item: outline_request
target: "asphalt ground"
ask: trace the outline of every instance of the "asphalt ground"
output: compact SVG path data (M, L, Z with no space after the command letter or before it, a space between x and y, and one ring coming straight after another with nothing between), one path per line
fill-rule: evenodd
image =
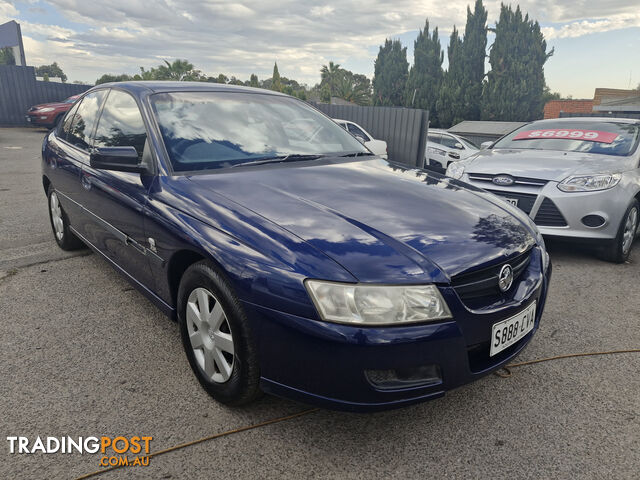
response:
M85 436L152 435L152 452L228 430L307 410L309 406L268 396L247 407L232 409L219 405L202 390L190 370L180 343L178 326L163 315L100 258L86 251L71 255L58 250L51 233L41 179L39 159L43 130L0 128L0 478L75 478L101 469L98 454L10 454L7 436ZM637 479L640 475L640 354L624 354L561 360L516 368L511 378L489 376L428 403L377 414L355 414L318 410L305 416L205 442L150 459L148 467L128 467L102 473L100 479L139 478L326 478L365 479L380 478ZM549 243L555 273L540 329L518 362L570 353L640 348L640 242L635 247L629 264L613 265L596 259L590 250L572 245Z

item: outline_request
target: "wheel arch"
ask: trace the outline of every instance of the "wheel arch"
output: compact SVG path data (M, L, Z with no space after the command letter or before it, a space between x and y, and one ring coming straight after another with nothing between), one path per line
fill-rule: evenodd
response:
M43 174L42 178L42 182L45 194L46 195L48 194L49 188L51 184L51 182L47 176Z
M168 262L167 269L167 281L172 304L176 309L178 305L178 291L182 277L187 269L192 265L203 260L208 261L228 278L228 273L216 259L209 255L195 249L183 248L173 253Z

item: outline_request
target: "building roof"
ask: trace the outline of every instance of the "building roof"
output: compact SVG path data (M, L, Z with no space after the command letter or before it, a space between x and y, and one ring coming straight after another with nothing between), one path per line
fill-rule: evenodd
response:
M640 112L640 92L635 91L635 95L621 98L619 97L610 97L606 96L602 98L600 105L595 105L593 108L594 111Z
M616 89L605 88L595 88L593 103L595 107L606 101L610 101L616 99L632 97L639 95L637 90Z
M524 125L529 122L511 122L489 121L462 121L447 130L452 133L465 134L500 136L504 135Z

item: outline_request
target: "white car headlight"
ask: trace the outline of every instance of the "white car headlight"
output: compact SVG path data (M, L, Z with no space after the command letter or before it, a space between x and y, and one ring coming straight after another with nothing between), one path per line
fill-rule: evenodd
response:
M603 174L601 175L573 176L566 179L557 185L558 189L565 192L579 192L603 190L609 189L615 187L619 182L621 178L621 174Z
M39 108L38 113L43 113L53 111L56 109L51 107L46 107L41 109L40 110Z
M361 325L389 325L433 321L451 318L451 313L439 290L433 285L399 286L368 285L360 284L347 284L315 280L306 280L305 285L322 319L328 321Z
M465 167L464 165L456 162L452 162L447 168L446 173L446 175L452 178L456 179L460 179L464 173Z

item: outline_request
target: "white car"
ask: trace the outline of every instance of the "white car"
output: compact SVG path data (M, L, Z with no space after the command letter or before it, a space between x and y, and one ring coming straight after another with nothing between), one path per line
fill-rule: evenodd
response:
M425 152L425 167L440 170L446 169L450 163L468 158L473 155L479 152L479 148L471 142L456 135L450 133L445 130L435 129L429 129L427 137L427 142Z
M357 138L373 153L385 159L388 159L387 147L387 143L382 140L375 139L361 126L351 121L339 119L333 119L337 124L349 132Z

